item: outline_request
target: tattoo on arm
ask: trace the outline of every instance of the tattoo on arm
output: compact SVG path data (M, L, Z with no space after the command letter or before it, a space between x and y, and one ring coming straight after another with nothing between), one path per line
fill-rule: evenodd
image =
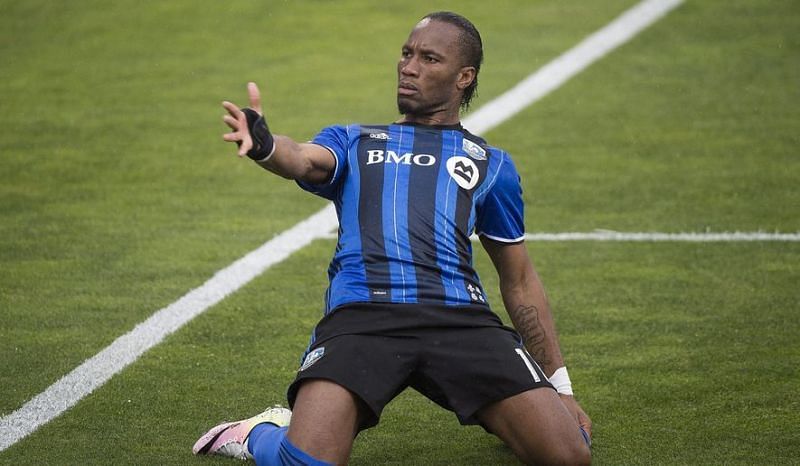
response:
M546 338L545 330L542 326L539 319L539 310L534 306L519 305L512 314L512 320L523 339L528 350L539 363L543 365L549 365L550 361L546 348L543 344Z

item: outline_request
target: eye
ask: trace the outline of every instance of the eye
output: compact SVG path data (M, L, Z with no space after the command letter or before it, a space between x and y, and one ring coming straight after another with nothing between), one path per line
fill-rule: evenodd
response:
M401 52L401 56L404 58L408 58L412 55L411 50L403 48Z
M437 57L430 55L424 55L423 59L427 62L430 63L438 63L439 61Z

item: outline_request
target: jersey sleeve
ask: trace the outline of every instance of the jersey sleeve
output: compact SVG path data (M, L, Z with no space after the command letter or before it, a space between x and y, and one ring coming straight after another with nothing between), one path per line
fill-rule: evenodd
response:
M297 184L303 189L319 196L330 200L334 200L339 185L342 179L342 175L345 171L349 146L348 129L344 126L329 126L320 131L311 142L324 147L330 151L334 156L335 160L335 165L334 172L328 181L321 184L312 184L298 180Z
M507 154L503 154L503 159L497 173L496 179L483 201L478 207L476 214L476 233L493 240L510 243L522 241L525 235L524 224L524 205L520 177L513 163Z

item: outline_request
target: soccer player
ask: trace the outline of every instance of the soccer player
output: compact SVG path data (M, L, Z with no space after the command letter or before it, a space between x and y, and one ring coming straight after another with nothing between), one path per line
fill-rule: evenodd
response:
M393 124L325 127L310 143L297 143L288 137L271 134L262 113L259 90L253 82L248 85L250 107L242 109L226 101L224 122L233 130L222 138L239 145L238 156L246 155L267 170L296 181L301 188L334 202L339 220L338 243L330 266L325 315L315 328L302 365L288 391L290 410L274 407L247 420L217 425L195 443L193 452L255 459L257 464L279 465L346 464L357 432L377 424L383 407L409 386L456 415L462 424L479 424L505 442L522 462L533 464L590 464L591 421L574 399L545 292L524 246L523 202L519 177L510 156L460 126L460 109L467 107L474 93L483 56L481 37L472 23L455 13L440 12L427 15L414 27L403 47L398 64L397 105L402 117ZM470 234L476 232L499 274L500 292L516 331L504 325L490 309L480 281L473 267Z

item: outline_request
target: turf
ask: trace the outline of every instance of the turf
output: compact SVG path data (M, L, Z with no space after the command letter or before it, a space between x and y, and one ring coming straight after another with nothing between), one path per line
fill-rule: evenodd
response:
M324 203L234 157L221 141L220 100L242 100L247 79L261 83L272 129L303 140L330 122L391 121L395 58L412 22L431 9L429 2L386 2L366 8L364 2L131 2L0 2L0 154L0 415L8 414L120 335L248 251L322 207ZM511 151L524 178L528 231L588 231L599 228L627 231L799 231L800 47L800 10L794 1L691 1L521 115L487 134L492 142ZM795 243L585 243L529 244L555 307L562 341L579 398L595 422L595 464L792 464L800 457L797 372L800 247ZM1 464L226 464L230 461L190 456L191 443L213 422L247 416L269 404L280 403L320 311L332 241L325 240L298 252L195 320L73 408L0 455ZM476 105L495 96L636 2L612 0L587 1L442 2L473 19L484 35L487 55ZM416 393L406 393L388 408L382 425L359 436L351 464L516 464L508 449L478 428L465 428ZM486 257L475 259L488 289L496 289L496 280Z

